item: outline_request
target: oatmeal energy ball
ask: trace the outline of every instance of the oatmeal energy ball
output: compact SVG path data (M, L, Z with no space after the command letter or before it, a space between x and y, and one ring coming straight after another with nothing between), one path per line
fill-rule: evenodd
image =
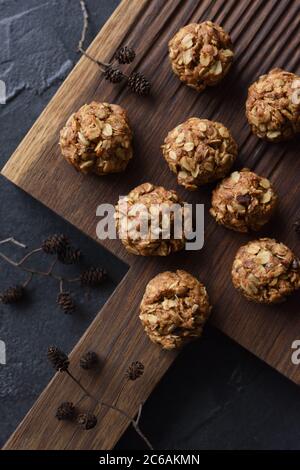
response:
M102 175L124 171L132 156L132 133L128 121L126 111L118 105L103 103L98 103L94 101L81 107L78 112L71 115L60 134L60 145L62 153L66 160L80 172L85 173L94 173Z
M144 183L131 191L125 198L121 198L116 206L115 211L116 226L120 238L127 251L134 254L143 256L154 255L165 256L169 254L183 249L185 245L185 241L183 225L179 225L182 229L181 238L175 237L175 221L188 222L188 217L191 217L191 212L184 209L184 204L175 192L149 183ZM168 214L168 208L176 208ZM152 216L154 221L150 224ZM141 204L143 210L140 209Z
M169 132L162 147L163 154L170 168L177 176L178 183L190 190L195 190L202 185L224 177L229 171L237 156L237 145L230 132L223 124L205 119L201 119L192 117Z
M210 212L217 222L230 229L241 232L247 232L250 230L258 230L269 221L277 204L277 196L269 180L259 176L253 172L247 169L240 170L240 172L236 171L222 181L213 192L212 201L212 205Z
M192 23L181 28L169 42L169 55L173 71L184 83L200 92L201 92L208 86L217 85L227 73L231 65L233 58L233 53L231 40L229 35L218 25L209 21L207 21L200 24Z
M191 340L201 336L204 325L210 315L211 309L206 289L203 284L190 274L182 270L178 270L175 272L165 272L161 273L152 279L148 284L140 306L140 318L147 334L152 342L160 344L165 349L171 349L179 347Z
M262 76L249 87L246 105L246 114L253 133L259 137L272 142L277 142L291 138L296 134L300 132L300 104L296 97L295 92L296 88L300 89L300 76L290 73L278 68L272 70L267 74Z
M248 299L257 302L270 304L284 301L287 296L300 287L300 263L291 250L283 244L269 238L263 238L258 240L250 242L239 249L235 258L232 269L232 278L234 286Z

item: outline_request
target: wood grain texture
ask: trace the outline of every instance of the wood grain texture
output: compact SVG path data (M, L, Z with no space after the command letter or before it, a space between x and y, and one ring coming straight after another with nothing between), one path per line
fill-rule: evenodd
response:
M18 148L3 170L2 174L90 236L96 238L96 207L101 203L112 203L139 183L149 181L174 189L188 202L204 202L206 210L205 246L201 251L175 254L165 259L135 257L126 253L119 241L105 241L100 243L130 266L128 274L71 353L72 366L94 393L110 401L115 399L122 384L124 371L132 360L141 360L147 368L142 379L129 385L129 393L122 394L119 402L131 415L135 414L139 402L146 399L177 354L164 352L148 341L138 320L138 308L146 283L159 271L181 267L198 276L207 286L214 308L212 323L232 338L300 385L300 368L291 363L291 345L300 332L299 293L282 305L270 307L248 303L233 288L229 277L234 255L239 246L254 237L232 232L217 226L208 214L212 185L203 188L195 193L190 193L177 186L161 155L160 146L168 130L192 115L224 122L232 131L240 147L237 169L246 166L271 179L279 191L280 207L273 222L261 232L260 236L273 236L284 242L300 255L300 247L291 226L297 214L300 194L299 178L300 161L298 157L299 139L283 144L264 143L251 134L245 118L245 103L248 85L260 75L276 65L299 74L300 4L299 0L225 0L124 0L91 45L89 52L100 59L109 60L118 46L131 43L137 50L136 68L146 73L154 85L151 98L143 99L129 93L124 87L112 85L104 81L96 66L83 57ZM127 108L135 136L134 158L125 173L102 178L80 176L61 158L57 142L59 130L73 111L92 99L118 103ZM90 432L74 431L73 426L57 424L52 411L61 400L78 398L69 377L56 375L6 445L5 449L111 449L129 424L115 412L102 409L99 418L100 424ZM184 23L215 20L231 33L236 53L235 63L226 79L218 86L199 94L181 84L171 71L167 55L167 41ZM100 376L82 374L77 367L79 355L87 349L94 349L106 360Z

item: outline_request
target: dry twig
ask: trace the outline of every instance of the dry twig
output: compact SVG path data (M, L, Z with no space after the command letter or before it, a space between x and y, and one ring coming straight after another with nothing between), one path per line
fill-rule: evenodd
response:
M35 276L51 277L59 283L59 295L57 299L57 303L65 313L70 313L74 311L75 305L69 292L63 290L63 284L76 282L84 286L96 287L106 280L107 276L105 271L100 268L90 267L84 270L79 277L73 278L64 277L55 273L54 270L58 262L65 264L75 264L79 262L81 252L70 245L66 235L53 235L42 242L42 246L32 250L24 256L19 261L15 261L0 251L0 258L12 266L28 274L26 281L22 284L18 284L10 287L0 294L0 303L10 304L19 301L24 298L25 290ZM49 255L54 255L54 259L52 259L45 271L38 270L25 264L35 255L43 253ZM7 243L11 243L19 247L26 248L26 246L12 237L0 241L0 245ZM82 275L86 282L82 284Z
M79 399L78 403L87 397L94 403L95 407L99 406L99 408L104 407L108 408L117 412L122 415L127 419L128 419L136 431L143 440L149 449L154 450L148 438L144 434L141 430L139 424L141 416L143 404L141 403L139 407L138 413L136 419L135 419L122 409L114 404L110 404L98 398L91 394L87 388L70 372L69 367L69 359L67 355L61 350L55 346L51 346L48 350L47 356L54 369L61 372L65 372L70 378L83 392L83 396ZM92 412L88 412L91 416L95 418L94 425L95 425L97 421L96 416ZM88 427L85 429L89 429Z
M127 87L133 92L141 96L145 96L150 93L151 85L147 78L141 72L134 72L129 75L114 66L115 61L121 64L128 64L134 61L136 55L134 50L128 46L124 46L115 53L111 62L107 63L95 58L87 52L84 46L89 25L89 15L85 0L79 0L82 16L83 24L80 39L77 48L80 53L96 64L104 75L105 79L115 84L126 80Z

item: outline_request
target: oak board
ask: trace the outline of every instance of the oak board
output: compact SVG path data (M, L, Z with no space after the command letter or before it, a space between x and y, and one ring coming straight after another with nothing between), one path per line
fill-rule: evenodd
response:
M4 176L91 237L96 239L96 207L101 203L115 203L120 195L126 194L136 185L148 181L174 189L188 202L204 203L206 208L205 245L201 251L180 253L164 258L142 258L127 254L118 240L99 242L129 265L128 273L71 353L71 368L93 392L111 402L117 397L127 367L134 359L145 363L145 374L140 380L128 384L129 392L121 396L118 403L132 416L136 413L139 402L145 401L178 353L163 351L148 340L138 320L138 308L146 283L158 272L168 269L183 268L197 276L206 284L214 307L211 322L226 334L295 382L300 385L300 367L291 363L291 344L300 334L299 294L295 295L284 304L272 307L256 305L245 300L233 288L229 277L234 255L239 246L254 236L235 233L217 226L208 214L212 184L192 194L177 185L161 155L160 146L167 132L188 117L197 116L220 121L230 128L239 145L239 156L236 168L248 167L271 179L278 190L280 206L273 222L261 232L261 236L273 236L287 244L300 256L300 243L291 227L297 214L300 195L299 177L300 173L299 138L285 144L270 144L259 140L251 134L245 118L245 103L248 85L260 75L277 66L299 74L300 18L300 0L124 0L89 47L89 54L108 62L119 45L130 44L138 51L134 67L145 73L152 81L152 96L144 99L129 93L124 86L107 83L94 63L85 58L80 60L17 149L2 171ZM134 157L125 173L101 178L94 176L85 177L75 172L61 157L58 145L59 130L72 112L93 99L117 103L127 109L134 133ZM129 424L115 412L104 409L100 410L99 425L88 432L58 423L52 409L71 394L74 402L78 397L70 378L57 373L6 444L4 449L111 449ZM200 94L185 86L172 74L168 59L167 42L182 25L207 19L220 23L231 35L235 49L235 62L229 74L221 84ZM100 374L83 374L77 365L80 354L89 348L95 350L106 362Z

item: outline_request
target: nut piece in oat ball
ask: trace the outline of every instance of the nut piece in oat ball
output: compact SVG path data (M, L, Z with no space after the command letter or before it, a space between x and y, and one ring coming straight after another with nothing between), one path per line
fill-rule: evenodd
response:
M184 207L184 203L174 191L159 187L149 183L145 183L135 188L125 197L120 199L116 205L115 216L117 231L120 238L127 251L133 254L145 256L154 255L165 256L183 249L185 245L184 224L188 225L191 221L191 213L188 209Z
M208 86L213 86L220 82L227 73L232 63L233 57L232 43L229 34L224 31L220 26L210 21L207 21L200 24L192 23L181 28L169 42L169 55L173 71L185 84L201 92Z
M213 192L212 199L212 205L210 212L218 223L230 229L240 232L247 232L251 230L258 230L269 221L277 205L277 196L269 180L259 176L248 169L244 169L239 172L235 171L228 177L223 180Z
M232 278L234 286L237 289L248 299L257 302L270 304L284 301L286 297L296 290L300 288L300 262L289 248L273 239L267 238L263 238L258 240L250 242L239 249L235 258L232 269Z
M300 89L300 76L290 73L278 68L272 70L267 74L262 76L249 87L246 105L246 114L253 133L258 137L273 142L278 142L292 138L295 134L300 132L300 102L296 99L295 92L296 88Z
M60 133L60 143L61 151L66 160L80 172L85 173L94 173L100 175L119 172L123 171L132 157L132 133L128 121L126 111L118 105L94 102L81 107L78 112L71 115L66 124Z
M207 292L205 286L190 274L182 270L178 270L175 272L164 272L159 274L150 281L147 286L140 307L140 318L146 332L152 342L160 344L165 349L173 349L181 346L191 340L201 336L204 326L211 312L211 308Z
M193 116L169 132L162 146L163 154L172 172L176 173L178 183L190 190L195 190L202 185L224 177L228 174L237 156L237 145L230 132L223 124L205 119L200 119Z

